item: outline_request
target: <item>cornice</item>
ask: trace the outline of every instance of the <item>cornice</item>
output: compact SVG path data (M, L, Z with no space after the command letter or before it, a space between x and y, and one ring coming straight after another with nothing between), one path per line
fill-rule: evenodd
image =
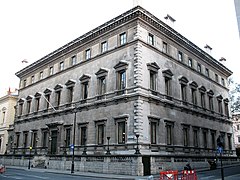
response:
M209 63L209 61L213 63L223 72L224 72L226 76L231 76L232 72L222 64L216 60L211 56L197 46L179 33L146 10L139 6L137 6L105 23L90 31L68 43L33 63L21 70L15 74L20 78L33 69L34 67L44 63L49 62L54 59L76 48L85 44L98 37L115 28L123 25L131 20L135 19L140 19L149 24L165 35L169 38L177 42L191 51L195 53L204 60Z

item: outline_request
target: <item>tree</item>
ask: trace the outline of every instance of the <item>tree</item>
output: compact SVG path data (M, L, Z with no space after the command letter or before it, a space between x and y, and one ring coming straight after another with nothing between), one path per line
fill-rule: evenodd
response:
M229 78L229 87L230 91L229 92L230 104L230 108L232 113L239 112L240 112L240 84L233 82L235 81L231 78Z

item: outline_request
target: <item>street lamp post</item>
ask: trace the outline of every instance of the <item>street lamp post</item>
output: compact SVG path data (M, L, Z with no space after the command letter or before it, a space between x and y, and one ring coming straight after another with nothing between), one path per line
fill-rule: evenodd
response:
M111 155L109 148L109 143L110 137L107 137L108 144L107 149L106 155Z
M74 115L73 130L73 136L72 151L72 162L71 169L71 173L74 173L74 158L75 144L75 138L76 124L76 116L77 112L76 105L74 111Z
M139 148L138 140L139 136L139 134L136 134L137 142L137 147L135 151L135 154L141 154Z
M30 169L30 161L31 157L32 143L32 135L33 131L32 130L28 131L30 132L30 136L31 136L30 140L29 153L29 160L28 169Z

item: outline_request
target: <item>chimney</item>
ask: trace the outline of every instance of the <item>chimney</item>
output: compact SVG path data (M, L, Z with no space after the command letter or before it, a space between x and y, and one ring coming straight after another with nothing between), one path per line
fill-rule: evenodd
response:
M207 53L210 54L211 54L211 51L212 49L207 43L204 47Z
M171 26L173 26L175 21L176 21L173 17L168 14L163 18L165 19L167 24Z
M223 57L222 57L218 60L221 62L225 62L227 60Z
M7 92L7 95L11 95L11 91L10 86Z

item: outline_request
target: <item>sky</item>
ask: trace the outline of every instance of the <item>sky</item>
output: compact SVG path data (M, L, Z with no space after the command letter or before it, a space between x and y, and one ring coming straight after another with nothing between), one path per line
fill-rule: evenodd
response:
M173 27L177 31L199 47L203 49L206 44L212 47L211 55L218 61L223 56L227 61L223 64L233 72L232 76L235 82L240 83L240 73L238 69L240 68L240 43L235 8L233 0L87 0L8 0L2 0L0 3L0 56L1 60L0 71L0 97L5 95L10 86L12 90L19 87L19 79L15 73L46 55L82 35L132 8L137 1L139 2L141 6L161 20L165 22L164 17L168 14L176 20ZM29 63L21 63L26 59Z

